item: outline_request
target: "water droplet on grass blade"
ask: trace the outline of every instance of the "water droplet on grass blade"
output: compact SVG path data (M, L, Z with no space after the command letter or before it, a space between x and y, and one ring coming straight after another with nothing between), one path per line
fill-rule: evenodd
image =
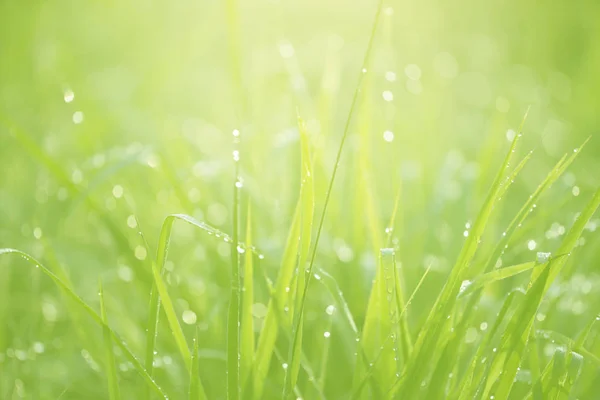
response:
M536 256L537 263L541 264L544 263L548 262L551 256L551 253L549 252L537 252L537 258Z

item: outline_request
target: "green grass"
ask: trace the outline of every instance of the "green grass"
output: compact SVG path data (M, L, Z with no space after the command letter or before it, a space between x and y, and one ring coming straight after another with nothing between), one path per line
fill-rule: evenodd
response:
M271 2L231 0L221 3L142 4L132 0L100 5L59 2L55 4L0 4L0 57L10 62L0 64L0 295L0 399L425 399L488 400L595 399L600 388L600 268L600 194L596 113L598 52L591 44L600 39L592 17L599 11L596 3L580 4L585 13L573 13L569 4L540 7L492 1L483 8L471 0L463 0L451 8L441 1L402 4L388 1Z

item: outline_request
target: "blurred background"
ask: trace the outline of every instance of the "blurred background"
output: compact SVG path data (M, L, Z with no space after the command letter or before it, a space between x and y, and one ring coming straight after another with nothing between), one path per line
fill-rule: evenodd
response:
M570 153L592 135L581 155L539 204L500 262L506 265L532 260L536 251L552 251L599 183L600 143L598 139L600 79L600 3L592 0L542 2L498 1L385 1L368 69L360 71L378 2L374 0L240 0L235 4L218 1L30 1L1 0L0 13L0 247L25 249L68 278L79 295L96 308L98 276L103 280L110 322L137 354L142 354L151 280L149 270L163 219L170 213L187 213L230 234L234 172L232 130L240 130L241 229L249 202L253 208L255 245L264 255L264 274L274 281L299 192L300 156L296 113L305 119L310 136L319 216L359 73L365 74L317 255L317 266L329 272L339 284L359 325L362 321L376 263L370 232L373 227L383 235L400 192L399 212L394 228L394 243L410 294L428 264L434 272L419 293L409 316L415 331L424 319L462 245L465 234L529 106L518 159L534 149L532 157L500 207L482 245L489 249L519 208L563 154ZM104 379L97 361L101 332L47 280L20 260L0 257L0 398L106 398ZM210 398L224 398L225 311L228 303L230 244L178 223L172 242L167 278L189 338L199 326L205 385ZM545 322L566 334L581 330L599 299L597 220L587 228L578 254L562 281L572 294L551 305L561 312ZM159 332L159 380L166 390L184 396L187 378L166 327ZM328 293L316 285L306 312L311 335L322 343ZM143 384L127 362L118 360L127 398L134 398ZM330 370L329 395L341 395L351 369ZM256 321L258 330L268 295L264 278L256 278ZM493 290L482 307L481 320L498 305ZM351 365L353 359L336 340L331 350ZM333 317L332 337L347 335L347 327ZM520 282L512 281L494 289L501 293ZM150 255L139 233L149 242Z

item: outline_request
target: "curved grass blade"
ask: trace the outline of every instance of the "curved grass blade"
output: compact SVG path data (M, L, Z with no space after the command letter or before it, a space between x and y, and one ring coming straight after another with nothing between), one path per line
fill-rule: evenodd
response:
M99 281L99 294L101 313L101 317L104 324L103 329L103 334L105 347L106 361L107 376L110 400L117 400L121 398L119 389L117 372L115 364L115 357L114 357L112 341L110 332L107 328L108 324L101 281Z
M107 329L116 345L121 349L127 358L150 387L165 400L169 398L148 373L137 358L133 354L122 339L103 321L102 317L98 314L61 280L35 258L26 253L19 250L8 248L4 248L0 250L0 255L5 254L14 254L19 255L31 264L39 268L65 293L84 309L89 316L100 326Z
M210 235L221 238L226 242L232 244L233 240L230 236L215 228L188 215L182 214L173 214L166 217L162 226L159 239L157 253L157 259L156 263L159 269L159 277L161 277L167 260L169 246L174 222L180 220L188 223L196 227ZM145 363L147 371L152 374L157 329L159 318L160 298L155 281L151 291L151 297L149 309L149 314L148 329L146 339ZM260 258L262 255L252 246L248 246L239 242L239 246L245 250L257 254Z
M316 273L314 277L324 285L331 294L336 301L339 307L343 312L349 325L354 333L358 337L358 329L349 307L339 286L336 281L332 276L322 269L319 269L317 275Z
M23 130L13 121L4 115L0 114L0 124L4 125L32 158L45 167L48 171L61 186L65 187L70 197L74 197L82 193L80 187L73 183L69 176L60 164L45 152L41 146L27 133ZM89 196L85 196L84 199L87 206L96 214L115 240L116 245L118 246L119 254L126 254L129 258L129 262L133 265L139 265L139 260L132 255L129 246L129 240L123 232L105 212L102 207Z
M158 267L155 263L152 263L152 271L158 295L159 294L161 301L171 332L188 371L191 369L191 354L185 337L178 319L171 299Z

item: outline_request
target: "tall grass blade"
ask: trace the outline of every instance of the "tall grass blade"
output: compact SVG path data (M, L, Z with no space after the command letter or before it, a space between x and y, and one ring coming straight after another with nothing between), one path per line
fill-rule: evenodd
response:
M240 356L240 364L241 386L243 391L246 387L247 383L252 373L252 366L254 358L255 345L254 340L254 318L252 312L252 308L254 300L254 291L253 278L254 274L253 267L253 253L249 251L245 253L242 300L241 321ZM252 223L251 208L249 203L248 207L246 227L246 244L252 247Z
M365 365L366 371L362 374L362 378L355 377L355 381L353 387L351 399L356 399L361 398L362 391L365 385L371 378L375 370L374 366L377 365L380 358L388 342L392 337L392 332L390 332L384 340L384 346L381 346L377 352L373 360L369 360L360 344L358 344L359 356L365 359L364 363L357 362L357 370L361 365ZM412 293L398 317L401 318L406 314L407 309L412 302L415 296L421 287L431 269L431 264L425 271ZM356 379L360 379L358 382Z
M157 291L160 297L162 306L166 316L171 331L177 346L188 371L191 369L191 354L177 316L170 296L168 290L157 265L153 262L152 269Z
M294 310L294 317L292 331L293 339L290 349L290 356L289 367L287 370L284 392L284 398L290 397L296 385L300 364L302 347L303 315L303 311L308 288L307 283L308 279L305 267L310 247L311 241L312 226L314 217L314 191L312 167L310 157L308 137L304 121L298 116L298 122L301 139L301 187L300 191L301 201L301 227L300 234L298 238L299 243L298 245L299 251L298 255L296 296Z
M199 366L198 347L199 343L198 336L198 330L196 330L196 334L193 343L193 349L191 355L191 368L189 372L189 385L188 396L189 400L206 400L205 392L200 379L199 370Z
M529 331L533 323L533 319L544 294L565 263L568 257L554 258L547 266L536 267L532 273L531 284L526 297L519 312L515 315L506 329L496 357L492 365L483 396L485 398L492 393L497 400L504 400L508 398L526 344L529 337ZM557 252L561 254L570 254L574 248L580 235L600 204L600 189L598 189L593 197L578 218L563 240Z
M215 228L188 215L182 214L173 214L166 217L162 225L158 243L156 267L157 266L159 271L158 276L162 281L162 275L167 260L170 241L174 222L177 220L183 221L191 225L212 236L219 236L227 243L232 244L233 240L229 235ZM146 351L145 358L146 368L151 374L154 354L155 349L156 335L159 319L159 311L161 299L157 286L156 279L154 279L151 295L151 299L149 309L148 331L146 337ZM254 247L239 243L239 246L247 251L259 254Z
M507 315L514 300L517 296L526 294L523 289L515 289L507 295L493 325L480 344L476 353L463 376L462 382L458 385L459 393L454 393L453 397L463 400L469 400L475 398L475 392L483 374L485 373L485 369L480 367L485 353L489 351L490 344Z
M414 349L405 367L402 377L393 390L394 397L411 398L416 397L422 383L427 376L430 364L435 364L436 360L432 358L438 348L441 337L446 330L450 313L453 308L464 276L472 261L499 194L513 154L522 135L522 130L527 114L526 112L517 134L514 138L509 149L475 221L472 229L445 284L432 309L415 343Z
M110 331L107 329L108 325L108 321L107 318L103 292L101 281L99 281L99 294L101 313L101 317L104 324L103 329L103 335L105 348L107 376L110 400L117 400L121 398L119 389L117 372L116 368L111 335Z
M280 268L272 297L269 301L267 308L267 313L265 317L259 338L255 356L255 361L253 373L253 400L262 399L264 386L266 380L274 350L279 330L278 319L284 319L278 317L283 311L284 304L287 298L287 294L286 289L290 283L296 264L296 260L298 249L298 238L300 233L301 217L301 201L299 199L294 215L286 243Z

